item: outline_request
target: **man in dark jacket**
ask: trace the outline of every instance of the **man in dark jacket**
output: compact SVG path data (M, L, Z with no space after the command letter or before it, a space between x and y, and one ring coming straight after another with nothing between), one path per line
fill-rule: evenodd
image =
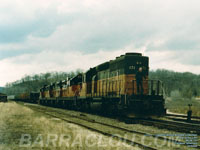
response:
M137 74L136 72L136 76L137 90L137 94L143 94L143 77L145 77L141 66L138 70Z

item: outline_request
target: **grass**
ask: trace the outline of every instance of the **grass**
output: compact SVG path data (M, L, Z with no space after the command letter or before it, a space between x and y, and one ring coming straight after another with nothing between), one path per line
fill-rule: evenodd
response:
M70 124L56 118L53 118L34 111L25 106L13 102L11 103L0 103L0 111L1 109L0 118L0 133L2 133L0 137L0 150L56 150L64 150L68 149L73 150L136 150L141 148L129 146L124 143L118 141L113 138L111 142L109 137L107 137L85 129L73 124ZM129 137L135 137L134 141L142 142L143 137L145 138L144 143L150 143L154 144L155 142L162 145L163 141L152 140L153 138L146 136L141 136L124 133L123 131L117 132L113 129L110 129L109 132L112 133L116 133L120 135L126 135ZM159 130L151 127L139 125L124 125L128 127L133 128L133 130L147 130L143 132L149 133L149 129L151 134L155 134L166 133L174 134L174 132ZM175 149L180 148L171 144L168 146L163 146L162 149ZM99 121L105 122L106 120L100 119L101 117L96 116ZM107 130L109 129L102 129L104 127L96 125L98 129ZM118 125L123 127L124 122ZM106 119L111 123L112 123L111 119ZM26 137L23 141L23 135L26 135ZM181 146L181 149L185 149L188 147L183 147ZM75 113L72 111L67 111L70 113ZM49 139L56 141L54 142L50 141ZM59 143L64 140L61 144ZM92 125L95 127L95 124ZM87 115L88 117L91 115Z
M200 101L195 99L196 98L190 98L192 99L180 97L168 97L166 100L166 106L169 111L178 113L187 114L187 112L189 109L188 104L192 104L191 111L192 109L192 115L195 116L199 116L200 118Z
M113 139L112 144L109 143L110 139L107 137L90 131L75 125L67 123L55 118L51 118L47 116L42 115L26 107L13 102L7 103L0 103L0 150L30 150L28 149L35 150L64 150L68 149L73 150L121 150L129 150L133 149L133 147L123 144L118 141ZM134 147L134 149L140 149Z

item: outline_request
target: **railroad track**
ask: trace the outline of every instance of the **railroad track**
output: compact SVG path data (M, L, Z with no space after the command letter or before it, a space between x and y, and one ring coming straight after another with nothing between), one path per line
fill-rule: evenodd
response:
M175 131L185 133L191 133L195 134L200 135L200 123L199 125L195 124L182 122L174 121L163 120L151 119L137 119L127 118L126 121L128 123L137 123L145 125L155 126L159 128L162 128Z
M28 106L32 108L30 109L35 109L35 110L45 114L52 117L57 118L61 120L81 126L92 131L100 133L107 136L112 137L116 139L121 140L125 142L130 145L136 145L140 148L150 150L158 149L155 147L151 147L134 141L120 136L117 136L107 132L94 128L85 124L80 123L80 122L69 120L69 116L71 118L78 118L79 120L83 120L90 123L97 124L102 126L111 128L122 131L126 133L130 133L135 134L142 136L146 136L159 139L160 140L165 140L169 142L177 143L181 142L176 140L175 140L160 136L149 134L142 132L137 131L113 125L97 121L93 119L86 118L84 114L80 114L80 116L70 114L62 112L59 111L54 109L52 113L52 108L47 107L43 108L42 107L38 108L37 106ZM51 111L47 110L50 109L51 109ZM196 147L199 148L200 150L200 147ZM68 117L67 119L65 118Z
M103 131L92 127L88 125L83 124L76 121L73 121L69 119L66 119L66 116L69 117L76 117L78 116L68 115L70 114L65 114L60 112L54 111L53 114L46 109L39 109L35 107L35 108L32 107L33 110L34 108L37 112L40 112L49 116L52 117L56 118L69 123L75 124L79 126L83 127L90 130L104 135L110 137L114 138L118 140L120 140L130 145L134 146L138 146L138 147L143 149L146 150L158 150L155 148L153 148L137 142L130 140L126 138L121 137L110 133L106 132ZM89 119L85 119L81 118L81 119L86 121L89 122L93 122L94 124L94 120ZM65 117L62 116L61 118L60 114L65 115ZM78 119L80 119L79 116ZM58 115L59 114L59 117Z
M186 115L172 114L168 114L170 113L166 114L166 116L179 117L183 118L187 118L187 116ZM191 119L196 119L200 120L200 117L196 116L192 116Z
M187 116L186 115L172 114L166 114L165 118L166 117L168 119L181 122L186 122L196 124L200 124L200 117L196 116L191 117L191 120L189 121L187 120Z

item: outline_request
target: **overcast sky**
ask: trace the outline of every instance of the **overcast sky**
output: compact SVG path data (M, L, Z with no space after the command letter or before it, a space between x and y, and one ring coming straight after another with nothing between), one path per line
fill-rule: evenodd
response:
M89 68L114 58L126 52L140 52L150 57L150 69L155 69L162 68L177 71L187 71L199 74L200 70L200 0L104 0L0 0L0 86L4 86L7 82L11 82L19 79L24 76L39 73L44 73L48 71L74 71L78 68L85 70Z

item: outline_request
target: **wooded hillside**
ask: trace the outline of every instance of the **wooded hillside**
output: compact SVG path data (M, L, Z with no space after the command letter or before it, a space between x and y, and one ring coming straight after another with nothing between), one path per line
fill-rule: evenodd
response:
M149 75L149 79L157 79L161 80L164 84L164 86L165 92L167 96L173 96L173 95L190 98L191 97L200 95L200 75L193 74L188 72L183 73L166 70L161 69L154 71L150 71ZM65 80L67 77L70 78L81 72L81 70L77 70L76 72L68 72L70 73L64 72L50 72L42 74L28 75L27 75L21 79L12 83L8 83L5 88L4 91L6 94L11 95L24 92L28 92L33 91L37 92L44 84L48 85L54 82L58 82L61 80Z
M176 95L188 98L195 96L195 97L200 95L200 75L198 75L188 72L181 73L162 69L159 69L155 71L150 71L149 78L152 79L157 79L161 80L164 84L164 86L165 92L167 96L172 96Z
M40 88L41 88L45 85L48 85L52 83L58 82L62 80L66 80L67 78L71 78L75 76L77 74L83 71L80 70L78 70L74 72L50 72L38 74L32 75L27 75L21 79L11 83L7 83L4 89L4 93L5 93L8 95L15 95L20 93L29 92L39 92Z

